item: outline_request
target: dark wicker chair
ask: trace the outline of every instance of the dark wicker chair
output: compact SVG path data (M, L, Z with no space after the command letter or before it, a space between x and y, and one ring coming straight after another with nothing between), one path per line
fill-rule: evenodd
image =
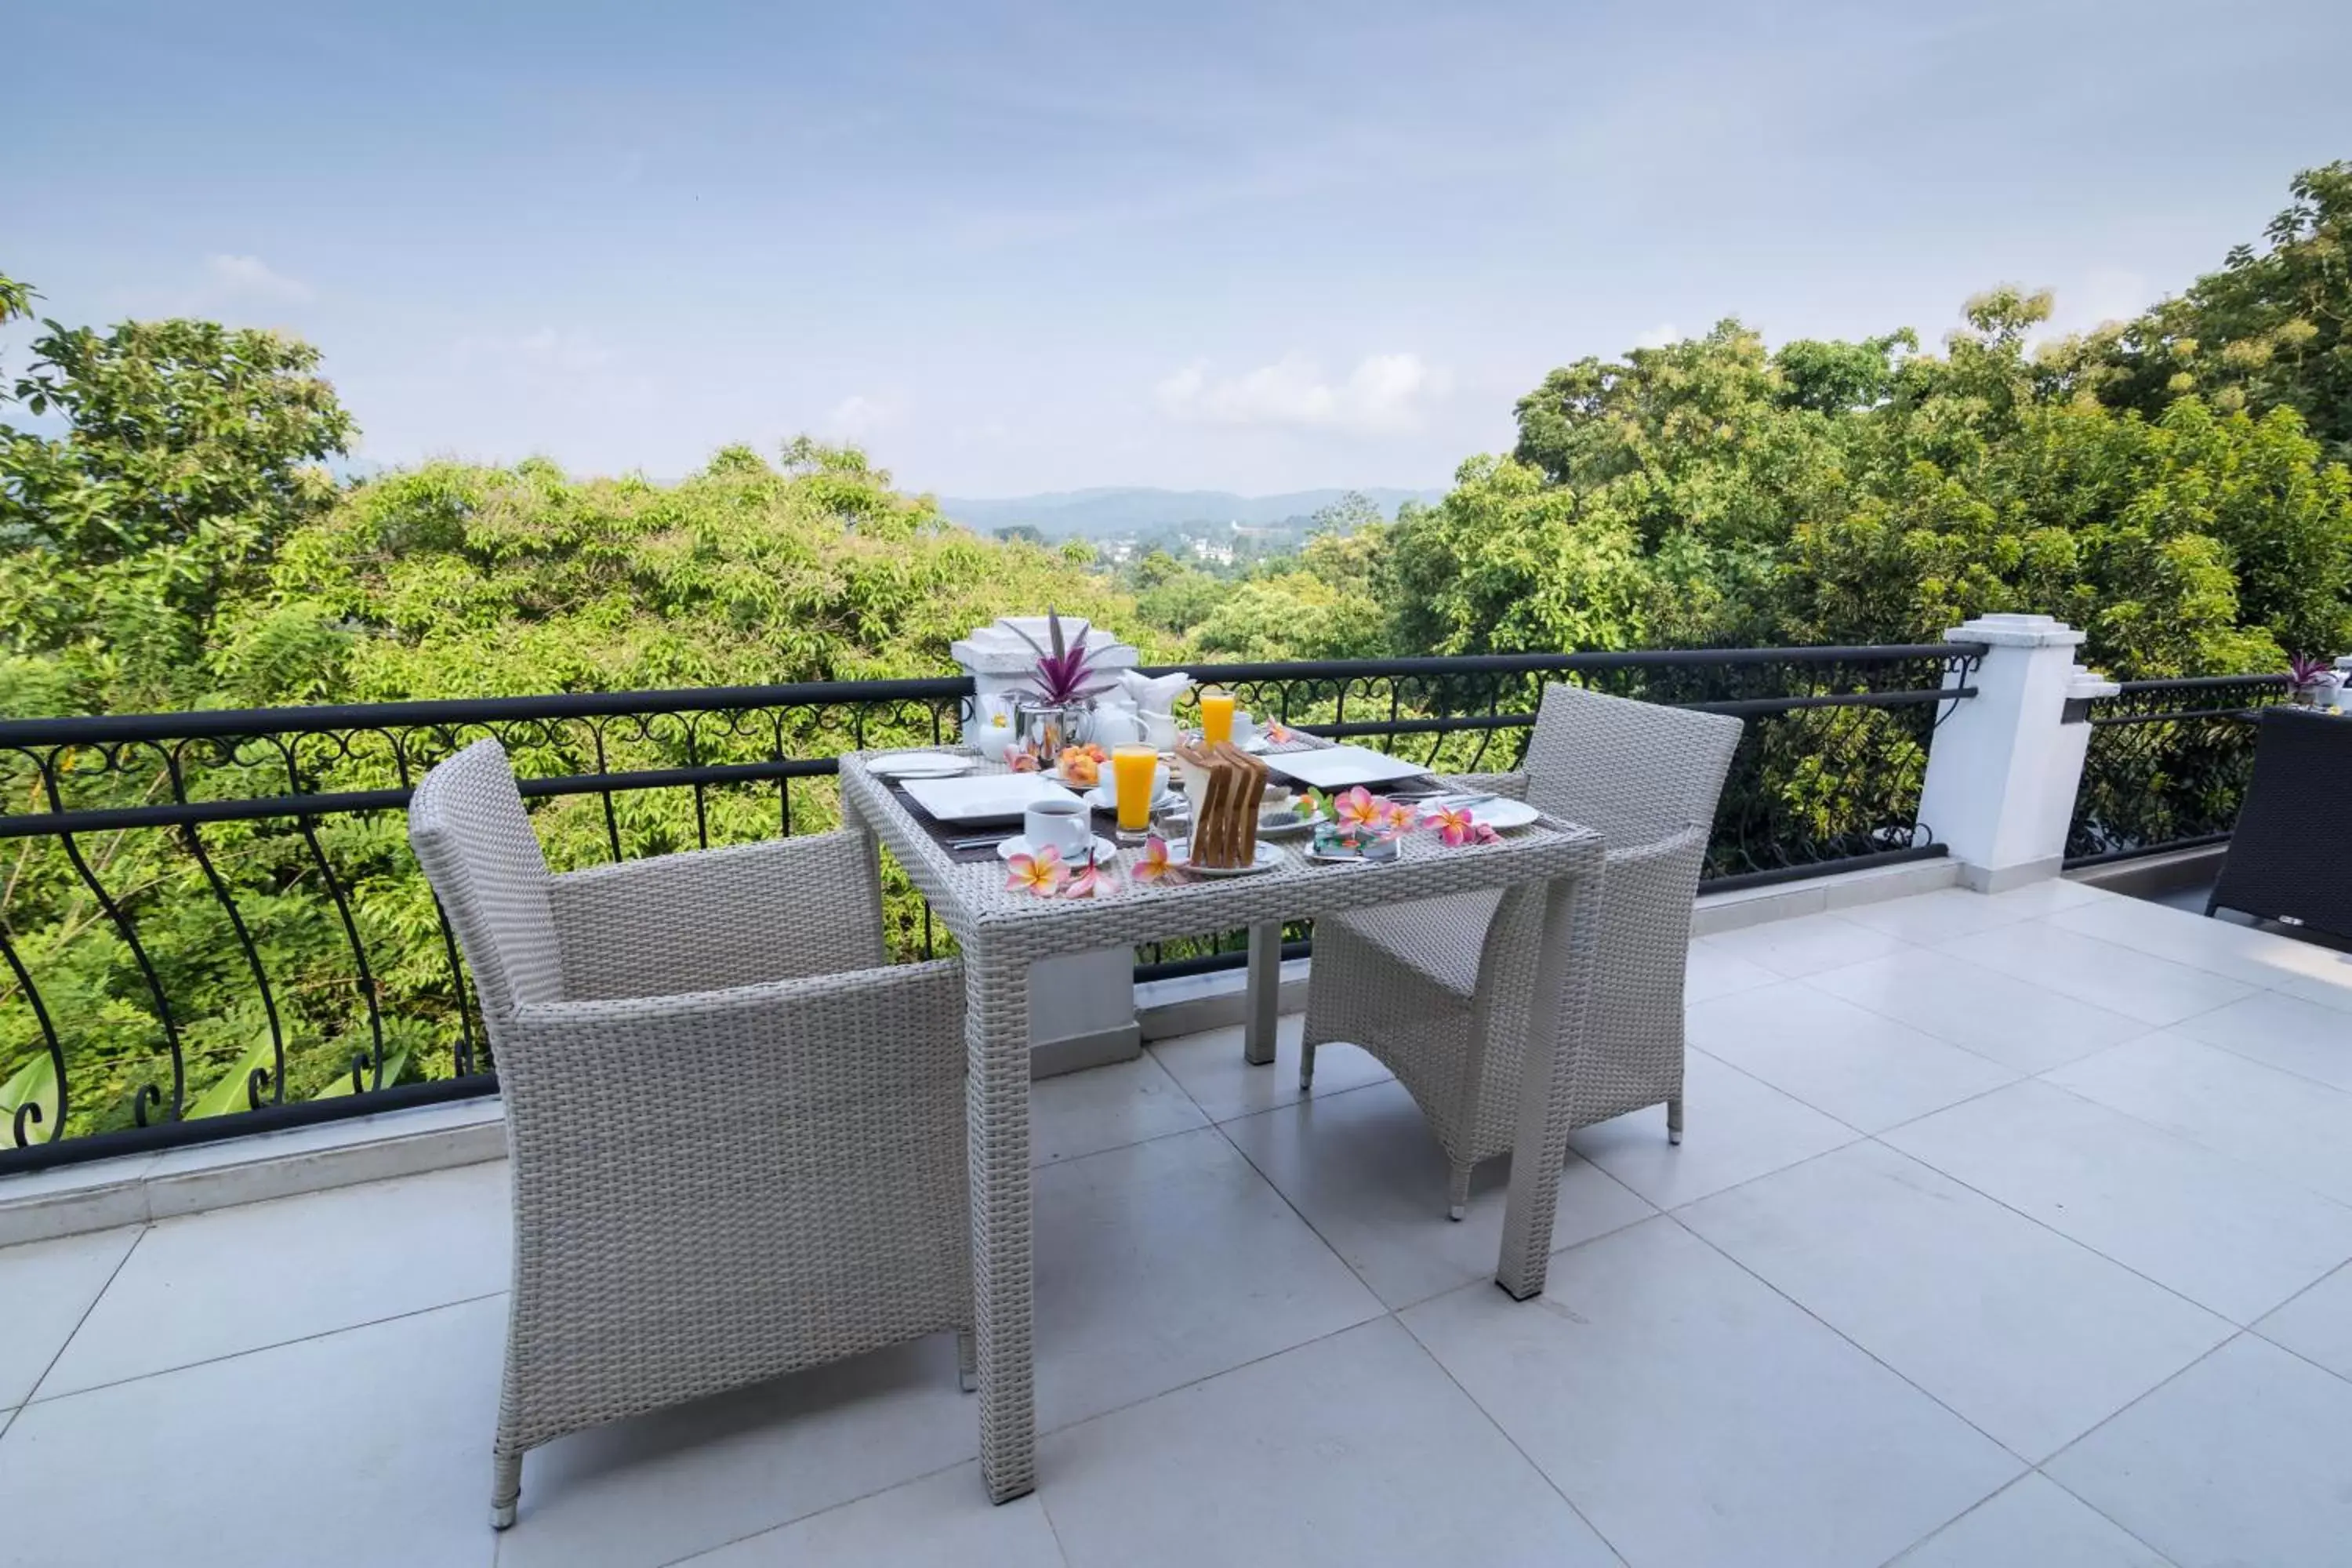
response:
M2352 787L2352 718L2274 707L2262 714L2254 769L2206 913L2223 908L2352 940L2352 844L2340 830L2340 819Z

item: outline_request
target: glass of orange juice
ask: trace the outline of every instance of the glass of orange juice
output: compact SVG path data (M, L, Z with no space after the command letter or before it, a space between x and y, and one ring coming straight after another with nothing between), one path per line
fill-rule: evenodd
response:
M1207 687L1199 695L1203 743L1212 746L1231 742L1235 709L1235 698L1231 691Z
M1122 843L1141 843L1148 837L1160 759L1156 749L1148 745L1122 745L1114 748L1111 758L1118 837Z

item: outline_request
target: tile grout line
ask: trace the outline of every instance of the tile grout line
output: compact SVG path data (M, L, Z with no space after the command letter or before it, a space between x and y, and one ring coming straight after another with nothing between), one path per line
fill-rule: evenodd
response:
M51 1394L38 1401L44 1405L54 1404L150 1380L351 1332L507 1296L509 1289L503 1287L498 1289L299 1335L266 1344L247 1347ZM30 1409L35 1401L28 1399L24 1408Z
M2125 1118L2173 1140L2311 1196L2315 1196L2340 1207L2352 1208L2352 1202L2312 1186L2301 1180L2256 1163L2231 1152L2217 1148L2124 1108L2112 1105L2065 1084L2054 1081L2046 1075L2034 1075L2031 1080L2067 1093L2090 1105ZM2084 1061L2144 1042L2168 1031L2159 1028L2079 1059ZM2186 1043L2221 1052L2238 1061L2258 1068L2270 1068L2265 1064L2193 1039ZM2352 1100L2352 1095L2342 1090L2330 1089L2329 1093ZM2285 1074L2307 1084L2316 1082L2294 1074ZM2049 1071L2056 1072L2076 1064L2069 1063ZM2273 1067L2272 1071L2285 1071Z
M17 1416L31 1407L39 1397L41 1387L54 1373L58 1364L129 1262L152 1229L152 1221L141 1222L140 1230L99 1289L92 1296L20 1404L0 1425L0 1436L4 1436Z
M2250 1334L2250 1330L2240 1330L2121 1407L2034 1466L2034 1471L2137 1542L2137 1534L2064 1482L2061 1477L2050 1473L2046 1468L2137 1406Z
M1987 1440L2001 1452L2008 1454L2025 1469L2036 1468L2036 1462L2019 1453L1929 1391L1920 1385L1905 1373L1823 1319L1817 1313L1716 1244L1709 1238L1683 1221L1677 1211L1665 1211L1664 1217L1767 1289L1853 1350L1923 1396ZM2013 1476L1995 1489L1995 1493L2013 1483L2017 1477ZM1812 1156L1816 1160L1825 1156ZM1825 1154L1839 1152L1828 1151Z
M1554 1478L1528 1454L1492 1411L1488 1410L1403 1320L1401 1310L1390 1314L1414 1347L1488 1424L1622 1565L1630 1568L1633 1560L1570 1499ZM1481 1283L1475 1279L1439 1295L1448 1295Z

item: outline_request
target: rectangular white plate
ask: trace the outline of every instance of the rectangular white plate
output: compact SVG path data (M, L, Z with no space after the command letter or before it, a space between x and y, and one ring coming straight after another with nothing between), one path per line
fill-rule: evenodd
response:
M1342 788L1360 784L1369 784L1425 776L1428 769L1419 764L1406 762L1370 749L1349 744L1273 755L1267 759L1269 767L1320 789Z
M1077 797L1061 785L1035 773L954 778L910 779L903 781L905 793L936 820L952 823L976 823L1019 819L1029 804L1045 798L1074 800Z

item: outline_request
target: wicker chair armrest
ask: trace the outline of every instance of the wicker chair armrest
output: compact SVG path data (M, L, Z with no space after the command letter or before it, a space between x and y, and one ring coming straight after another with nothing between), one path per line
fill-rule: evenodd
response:
M549 883L567 1001L664 996L871 968L884 961L878 876L870 843L860 834L837 832L630 861L554 876Z
M1530 778L1523 770L1506 773L1444 775L1443 781L1448 789L1464 793L1483 792L1515 800L1525 800Z
M961 964L958 960L938 960L678 994L527 1004L517 1010L509 1033L519 1044L508 1052L527 1094L536 1072L572 1076L597 1058L609 1057L627 1071L632 1053L657 1053L695 1078L740 1072L767 1078L794 1051L866 1058L877 1076L907 1071L925 1058L924 1041L961 1063L964 997ZM743 1093L751 1079L730 1079L729 1093Z
M1603 950L1654 926L1655 921L1679 919L1685 944L1698 878L1710 836L1709 825L1692 824L1652 840L1609 850L1604 858L1601 919ZM1545 900L1540 888L1515 889L1499 902L1482 947L1481 974L1532 977L1535 956L1540 947Z

